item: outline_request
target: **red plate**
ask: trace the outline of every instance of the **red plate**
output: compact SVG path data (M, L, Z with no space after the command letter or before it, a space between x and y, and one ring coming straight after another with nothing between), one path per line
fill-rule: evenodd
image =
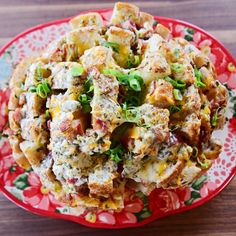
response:
M11 154L11 149L7 140L3 138L1 141L0 158L0 189L6 197L19 206L35 214L74 221L90 227L103 228L118 228L137 227L166 216L192 209L208 201L219 193L230 181L234 176L236 172L236 97L235 89L236 87L236 77L235 60L225 47L213 37L203 30L195 26L185 22L173 19L161 17L156 17L156 20L170 29L174 37L179 36L184 37L189 40L200 49L208 53L211 60L215 64L219 80L228 85L230 100L226 115L228 119L223 130L215 132L215 135L221 139L224 144L223 151L210 170L206 174L190 185L180 189L170 190L156 189L147 197L140 193L137 194L127 188L125 195L125 208L121 212L105 211L100 210L96 212L84 211L79 211L75 209L64 206L54 199L52 195L47 189L43 188L37 175L30 170L25 171L16 165ZM10 77L14 67L22 58L33 55L42 50L52 41L69 30L69 26L68 22L70 18L47 23L31 28L20 34L7 44L0 51L0 83L3 85ZM7 104L9 96L9 90L3 88L0 92L0 128L2 129L8 120L7 115ZM109 19L112 11L111 9L98 10L106 23Z

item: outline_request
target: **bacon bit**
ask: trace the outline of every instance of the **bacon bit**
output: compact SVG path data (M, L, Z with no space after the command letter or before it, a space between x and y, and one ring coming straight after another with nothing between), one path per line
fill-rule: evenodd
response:
M20 108L16 108L16 109L13 116L14 117L14 121L17 123L19 123L22 117L21 114L21 109Z
M89 70L88 74L90 78L91 77L95 80L99 79L100 74L99 70L95 67L93 67Z
M169 140L169 144L172 145L173 145L179 142L176 136L172 133L170 133Z
M99 125L101 130L106 131L108 130L108 128L105 122L100 119L98 119L96 120L96 124L98 124Z
M69 130L71 126L71 121L68 119L66 119L66 120L62 122L59 126L59 129L62 131L60 132L65 132Z
M88 196L89 194L89 189L86 183L85 184L78 186L75 187L78 195L81 196Z
M152 81L152 89L150 93L150 96L153 95L154 91L155 93L156 87L156 80Z
M84 130L83 129L80 121L78 120L74 120L72 125L75 135L79 134L82 135L84 134Z
M25 104L26 102L26 98L24 94L20 94L19 99L19 104L20 106Z
M47 125L48 129L50 129L51 121L49 120L47 120Z
M71 178L73 179L68 179L67 182L73 184L75 184L77 180L76 178Z

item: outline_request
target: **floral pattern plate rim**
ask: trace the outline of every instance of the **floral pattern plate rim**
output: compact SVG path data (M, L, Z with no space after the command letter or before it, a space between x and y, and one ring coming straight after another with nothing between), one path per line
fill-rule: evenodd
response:
M236 86L236 63L234 58L222 44L213 37L203 30L191 24L181 21L173 19L161 17L154 17L161 23L168 27L174 37L178 36L183 37L190 42L209 55L216 67L219 80L227 84L230 100L226 115L228 119L227 123L222 131L217 131L215 135L221 138L224 144L222 153L219 159L216 160L212 168L203 176L190 185L179 189L173 190L156 189L147 197L140 193L135 193L128 188L125 193L125 207L121 212L105 211L99 210L95 212L84 210L79 210L65 206L55 200L50 192L42 186L38 177L32 170L25 171L16 165L11 155L11 150L7 139L2 138L0 145L0 189L6 197L19 206L33 213L45 216L64 219L76 222L90 227L101 228L124 228L141 226L155 220L163 217L192 209L199 206L208 201L218 194L223 190L236 174L236 94L235 90ZM70 18L66 18L33 27L18 35L0 50L0 84L2 85L8 81L15 66L20 60L26 56L33 55L42 50L52 41L69 30L69 26L68 22ZM9 96L9 90L5 88L0 91L0 129L1 131L8 121L7 114L7 104ZM96 12L100 13L106 23L110 18L112 11L111 9L96 10Z

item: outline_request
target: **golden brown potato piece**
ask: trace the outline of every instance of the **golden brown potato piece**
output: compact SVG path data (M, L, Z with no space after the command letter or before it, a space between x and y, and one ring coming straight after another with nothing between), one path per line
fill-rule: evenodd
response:
M32 141L24 141L19 144L20 146L20 148L29 162L33 167L35 166L39 166L40 163L42 159L45 154L42 148L42 146Z
M152 26L154 22L154 17L151 15L145 12L140 12L140 16L139 23L141 27L145 26L145 24L150 24L148 25Z
M147 102L151 103L152 104L161 108L166 108L170 106L170 105L174 105L173 88L173 86L168 82L162 79L160 79L157 81L155 80L151 83L149 92L146 97Z
M170 36L170 30L166 27L161 24L158 24L156 27L154 32L158 34L164 38L164 39L168 39Z
M14 159L19 166L25 169L26 169L30 168L30 164L25 156L21 150L19 145L21 141L21 139L20 137L15 135L11 135L10 137L9 135L9 140L13 153L13 155L12 153Z
M36 58L34 57L28 57L24 59L18 64L18 65L14 71L12 77L10 81L9 86L11 89L20 88L22 83L24 82L26 77L27 71L30 65L34 62Z
M128 65L128 60L129 58L132 54L131 46L133 41L135 37L134 33L128 30L123 29L113 26L111 26L107 32L106 34L107 36L107 40L108 42L117 43L118 47L118 48L114 56L114 57L118 64L122 67L127 67Z
M103 26L103 22L102 18L100 14L95 12L90 12L85 14L79 15L73 18L69 21L69 23L72 29L77 29L81 27L92 26L99 27L97 28L102 28Z
M130 20L136 23L140 22L139 21L139 8L136 6L132 4L120 2L117 2L114 7L112 17L111 15L110 23L113 25L120 25L126 21Z

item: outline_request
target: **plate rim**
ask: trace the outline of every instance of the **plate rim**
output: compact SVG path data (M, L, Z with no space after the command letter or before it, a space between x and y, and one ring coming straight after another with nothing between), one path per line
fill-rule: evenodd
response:
M93 228L100 228L115 229L128 228L139 227L154 221L168 216L173 215L193 209L198 207L209 201L216 196L229 184L236 174L236 166L234 166L231 171L229 175L221 185L217 188L209 195L190 205L164 213L163 215L154 215L140 222L135 223L131 223L120 225L112 225L104 223L99 223L99 225L95 223L91 223L86 221L81 222L77 216L63 214L55 212L48 212L50 211L35 208L25 203L17 198L12 194L6 190L4 186L0 184L0 192L12 202L21 208L29 212L33 213L37 215L66 220L75 222L88 227ZM68 21L75 16L64 18L43 23L37 25L29 28L18 34L10 40L10 41L0 48L0 56L4 53L6 49L10 47L14 42L28 34L35 31L52 25L56 25L69 22ZM178 19L160 16L154 16L155 19L157 19L168 22L169 21L178 23L184 26L192 28L206 35L214 41L218 43L223 51L230 59L236 65L236 61L232 55L226 47L222 43L209 33L203 29L191 23L186 22ZM107 12L112 11L112 8L104 8L106 9L91 10L80 12L78 15L90 12L104 13Z

